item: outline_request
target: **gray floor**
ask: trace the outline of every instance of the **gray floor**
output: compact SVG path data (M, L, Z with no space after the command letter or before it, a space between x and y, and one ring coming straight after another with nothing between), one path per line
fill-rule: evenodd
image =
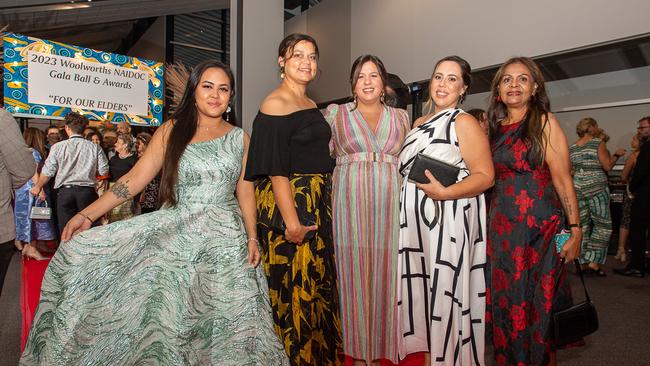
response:
M592 298L598 309L601 325L600 330L588 338L586 347L563 351L558 354L559 363L563 365L610 365L633 366L650 365L650 276L643 279L627 278L613 275L608 267L608 278L587 278L587 284ZM20 257L15 255L8 272L0 302L0 366L13 366L18 364L20 341L20 314L19 305ZM571 274L575 300L582 300L583 294L576 276ZM607 267L619 265L611 256Z

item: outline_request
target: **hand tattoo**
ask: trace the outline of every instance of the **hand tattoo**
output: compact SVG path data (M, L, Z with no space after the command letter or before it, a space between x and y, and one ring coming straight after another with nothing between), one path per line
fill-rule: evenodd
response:
M130 195L127 184L125 184L129 182L121 182L118 181L111 187L110 191L117 197L121 199L127 199L131 196Z

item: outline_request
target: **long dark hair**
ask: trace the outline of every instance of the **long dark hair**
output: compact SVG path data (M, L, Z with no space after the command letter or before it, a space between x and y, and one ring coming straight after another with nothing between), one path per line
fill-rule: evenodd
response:
M392 106L394 105L394 97L387 92L387 83L388 75L385 67L382 61L375 55L366 54L360 56L354 61L352 65L349 79L353 98L355 97L355 90L362 67L367 62L372 62L377 68L383 87L382 91L384 96L383 103ZM356 107L356 97L355 99L355 109Z
M512 64L520 63L528 68L534 81L537 85L535 93L528 102L527 111L522 124L523 133L522 137L528 149L527 158L534 165L542 164L544 160L547 141L543 131L546 123L548 122L548 114L550 111L550 102L545 88L544 77L538 65L531 58L525 57L513 57L505 62L498 70L493 79L491 85L491 92L487 114L490 127L490 136L495 136L500 125L500 121L507 116L507 107L503 102L499 96L498 90L506 67Z
M232 71L228 66L217 60L205 60L197 65L192 71L189 77L183 96L179 105L171 117L172 125L167 143L163 162L159 196L161 204L173 207L177 205L176 188L178 177L178 169L180 159L187 146L196 133L198 125L198 116L195 103L195 91L199 83L204 72L210 68L217 68L223 70L229 78L230 82L231 96L229 104L232 104L235 91L235 80ZM233 117L228 119L232 121Z

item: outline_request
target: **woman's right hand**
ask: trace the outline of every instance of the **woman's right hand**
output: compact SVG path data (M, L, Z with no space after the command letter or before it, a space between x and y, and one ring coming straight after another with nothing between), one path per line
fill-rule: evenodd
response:
M77 214L70 219L66 225L62 233L61 237L62 241L66 242L72 238L75 235L81 232L89 229L93 224L86 218L79 214Z
M287 227L285 230L285 235L286 240L295 244L301 244L303 241L306 234L310 231L319 229L317 225L313 225L309 226L300 225L295 227Z

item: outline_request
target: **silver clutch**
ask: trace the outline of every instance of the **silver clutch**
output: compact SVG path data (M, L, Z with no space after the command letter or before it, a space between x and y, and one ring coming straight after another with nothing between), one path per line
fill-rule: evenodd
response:
M47 203L45 200L45 207L33 206L30 215L30 219L34 219L47 220L51 219L51 208L47 207ZM38 200L35 200L35 204L36 204Z

